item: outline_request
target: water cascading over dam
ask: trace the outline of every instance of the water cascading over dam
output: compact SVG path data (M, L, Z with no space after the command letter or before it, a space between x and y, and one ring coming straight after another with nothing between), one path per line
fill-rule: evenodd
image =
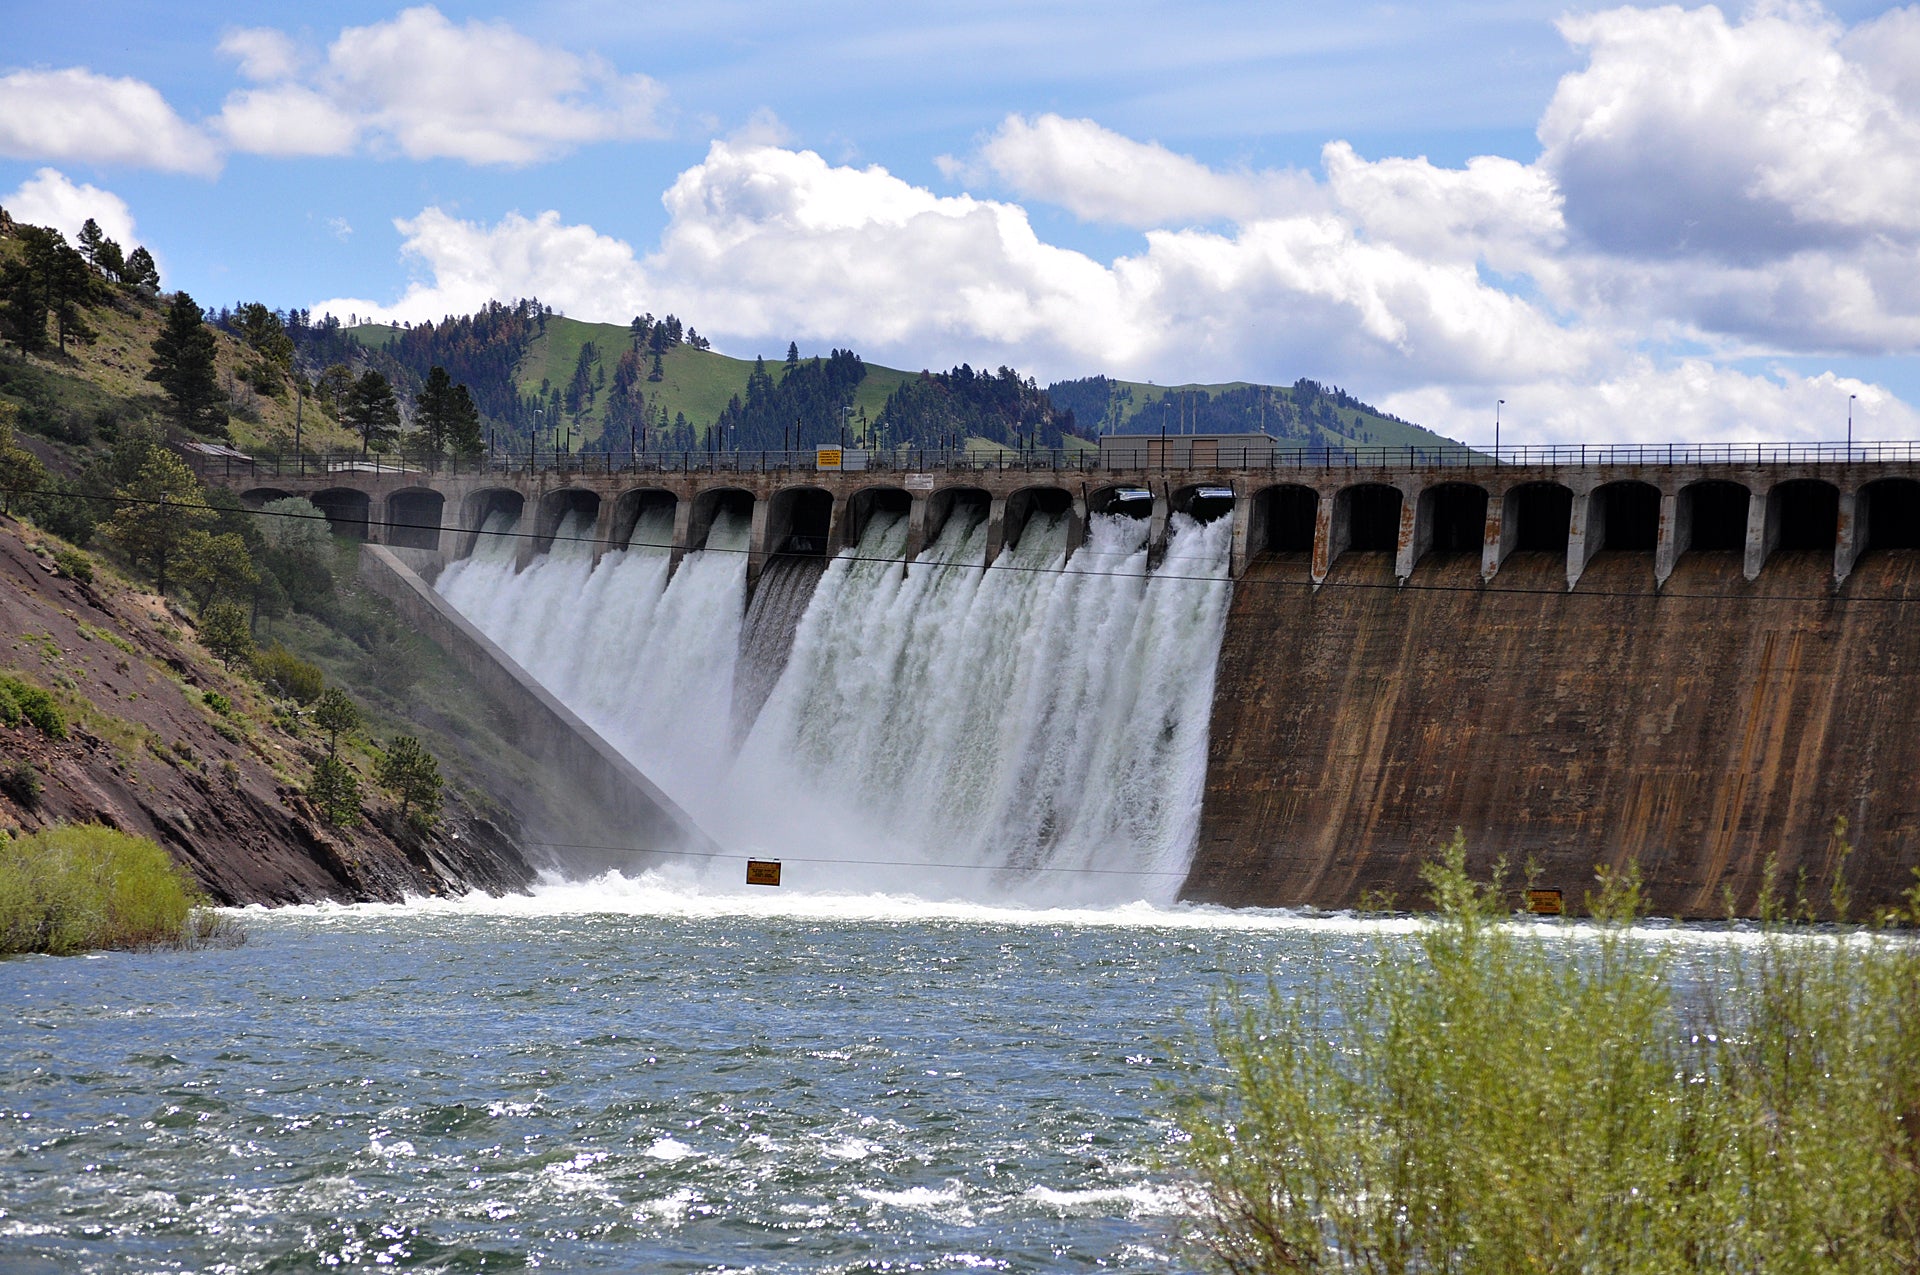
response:
M516 572L512 515L494 514L473 555L447 569L441 593L674 797L727 849L784 858L791 886L1056 901L1172 900L1184 878L1200 815L1215 667L1229 600L1230 517L1203 524L1175 514L1164 562L1149 571L1145 522L1112 514L1090 518L1085 544L1069 558L1066 518L1037 515L990 569L982 570L988 528L976 512L956 511L927 549L903 569L908 520L876 513L853 547L825 566L769 573L745 630L747 520L721 513L704 544L670 572L671 515L644 515L627 548L593 562L590 519L569 514L548 553Z

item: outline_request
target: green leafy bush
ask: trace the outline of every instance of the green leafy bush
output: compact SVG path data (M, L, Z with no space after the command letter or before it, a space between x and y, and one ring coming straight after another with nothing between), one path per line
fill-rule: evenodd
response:
M1195 1188L1197 1256L1215 1271L1844 1272L1913 1272L1920 1261L1920 959L1911 936L1883 930L1804 931L1770 898L1760 934L1677 948L1632 931L1638 888L1632 877L1607 880L1589 926L1510 924L1499 887L1472 883L1457 841L1428 877L1440 915L1406 938L1384 937L1363 960L1322 958L1304 987L1228 993L1212 1018L1219 1084L1174 1097Z
M317 666L300 658L276 641L254 655L254 668L263 683L274 693L302 704L311 704L319 699L324 689L324 675Z
M150 840L95 825L59 826L22 838L0 842L0 953L36 952L60 955L102 948L143 948L159 946L198 946L239 941L241 935L231 921L205 909L206 900L164 850Z
M226 695L210 689L203 691L203 701L211 711L222 717L230 715L232 708L231 700Z
M44 787L37 770L29 761L23 758L16 758L0 770L0 790L24 810L32 811L38 808Z
M24 720L52 738L65 739L67 734L65 717L58 704L48 692L15 676L0 675L0 725L13 726Z
M57 550L54 555L55 565L61 575L84 584L91 584L94 579L94 566L90 557L77 549L64 547Z

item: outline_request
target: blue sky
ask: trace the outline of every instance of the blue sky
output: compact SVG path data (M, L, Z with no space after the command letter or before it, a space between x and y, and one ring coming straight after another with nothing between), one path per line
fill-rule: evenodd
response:
M1849 393L1864 436L1914 437L1920 381L1920 10L1871 5L1581 9L1523 3L1326 9L1285 4L633 5L590 3L406 6L354 2L327 7L204 5L15 6L0 51L0 203L27 219L69 224L88 213L156 251L167 283L212 304L255 299L416 321L531 292L582 318L674 310L736 354L848 346L895 366L1009 363L1047 378L1104 371L1155 381L1320 378L1460 437L1478 437L1496 396L1518 438L1817 438L1843 431Z

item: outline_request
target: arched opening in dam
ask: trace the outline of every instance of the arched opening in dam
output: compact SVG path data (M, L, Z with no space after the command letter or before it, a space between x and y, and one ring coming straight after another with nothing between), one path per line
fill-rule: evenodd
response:
M563 535L576 544L582 537L591 535L598 516L601 500L597 493L577 488L563 488L541 496L533 548L535 552L545 553L553 549L556 536Z
M1232 488L1218 484L1199 484L1174 489L1170 504L1172 511L1186 515L1198 523L1207 523L1233 515L1236 502Z
M649 548L667 550L672 547L673 530L679 502L675 494L666 490L642 488L621 493L615 501L608 548L622 550Z
M1089 515L1114 515L1142 521L1149 519L1153 513L1154 499L1150 490L1134 486L1110 486L1092 491L1088 498Z
M1363 483L1343 488L1335 497L1333 516L1333 559L1345 552L1367 553L1396 551L1398 545L1403 495L1397 487L1376 483Z
M1860 492L1855 524L1865 531L1863 550L1920 549L1920 480L1888 478L1866 484Z
M1313 488L1297 484L1286 484L1263 489L1255 495L1252 502L1255 528L1264 528L1264 536L1254 541L1254 548L1282 554L1310 554L1314 548L1320 496Z
M362 541L369 539L371 513L371 498L366 492L352 488L331 488L314 493L310 499L328 520L332 534Z
M1029 524L1037 517L1044 519L1058 519L1071 517L1072 501L1070 494L1062 488L1047 486L1027 488L1011 493L1006 500L1004 519L1004 539L1006 548L1016 548ZM964 507L985 517L989 506L975 503ZM929 542L938 541L938 531L929 525Z
M1429 552L1436 555L1479 555L1483 552L1489 497L1487 491L1476 484L1460 483L1444 483L1421 491L1419 511Z
M473 492L464 500L461 518L464 543L461 547L464 554L470 555L477 552L484 543L501 538L518 527L525 504L525 497L518 491L506 488L490 488ZM502 539L501 545L513 543Z
M244 507L257 510L266 504L276 500L291 498L294 493L271 487L259 487L240 491L239 498Z
M1600 549L1617 552L1653 552L1658 545L1661 493L1652 484L1636 481L1620 481L1606 484L1594 491L1591 517L1598 523ZM1590 523L1588 534L1591 543L1595 530Z
M775 492L769 500L769 533L767 543L772 554L784 556L821 557L828 552L832 524L833 498L825 489L814 487L790 487Z
M387 543L395 546L432 551L439 550L444 511L445 498L440 492L426 488L412 488L394 492L386 501Z
M903 489L891 486L875 486L861 489L848 498L842 520L842 546L860 545L866 531L877 519L905 521L911 511L912 497ZM903 529L900 546L893 556L902 556L905 548L905 534Z
M1569 542L1573 497L1571 490L1562 484L1546 482L1523 483L1509 490L1504 497L1504 520L1511 529L1511 552L1538 552L1565 555Z
M735 488L721 488L702 491L692 501L687 544L690 550L707 548L717 524L726 523L742 525L750 522L753 515L754 498L751 492Z
M1748 489L1740 484L1721 480L1708 480L1689 485L1681 490L1678 501L1679 524L1676 545L1679 552L1735 552L1743 550L1746 543L1750 500Z
M1798 479L1776 484L1768 493L1769 540L1779 551L1832 551L1837 543L1839 491L1833 484L1815 479Z

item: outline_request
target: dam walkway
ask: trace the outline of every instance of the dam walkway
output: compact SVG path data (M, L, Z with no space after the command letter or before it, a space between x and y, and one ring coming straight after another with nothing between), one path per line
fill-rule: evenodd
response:
M1068 518L1070 554L1083 541L1088 517L1112 512L1148 521L1150 553L1163 550L1171 516L1234 517L1232 572L1237 578L1262 551L1306 555L1316 584L1348 552L1389 552L1401 581L1430 553L1478 553L1482 580L1495 579L1508 555L1524 551L1564 554L1569 589L1602 549L1648 552L1656 581L1663 584L1682 555L1699 550L1736 553L1751 580L1777 550L1830 552L1836 588L1868 548L1920 548L1920 443L1559 445L1503 448L1363 448L1348 452L1277 448L1238 453L1143 435L1138 448L1064 451L906 451L858 458L862 468L818 469L814 452L525 454L457 465L332 456L266 463L234 454L189 456L205 481L228 486L249 504L302 495L320 507L339 534L464 557L494 514L517 519L523 562L549 548L571 514L591 522L595 557L628 547L643 515L671 513L673 562L703 545L716 519L726 513L749 522L749 584L774 555L827 555L854 544L876 513L906 515L911 559L959 512L986 518L985 566L1037 516Z

